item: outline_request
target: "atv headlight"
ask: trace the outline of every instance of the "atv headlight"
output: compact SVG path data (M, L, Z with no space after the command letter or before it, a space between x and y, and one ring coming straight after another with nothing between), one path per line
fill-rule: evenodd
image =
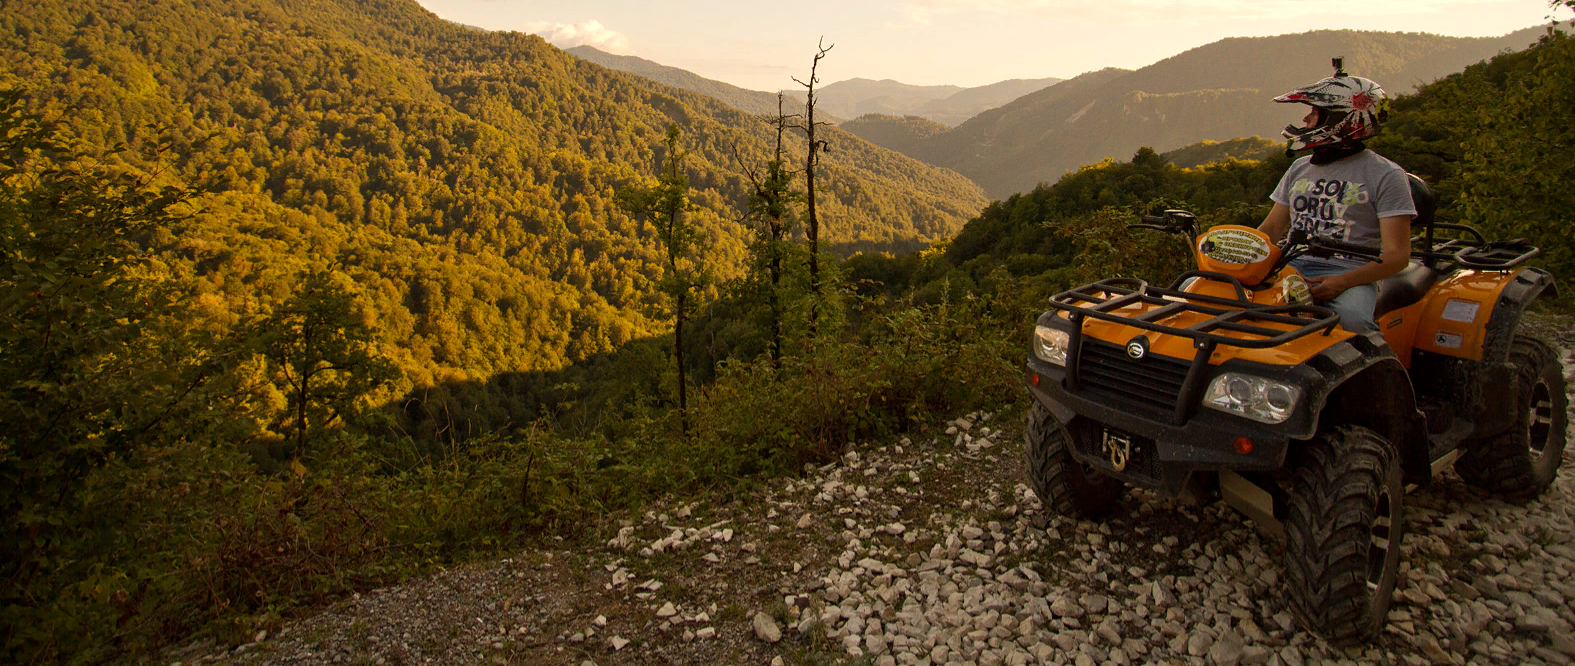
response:
M1035 327L1034 352L1039 359L1056 365L1065 366L1070 339L1068 332L1040 325Z
M1216 377L1209 386L1204 398L1204 406L1240 415L1262 423L1277 424L1286 421L1292 414L1301 393L1300 388L1276 381L1239 373L1227 372Z

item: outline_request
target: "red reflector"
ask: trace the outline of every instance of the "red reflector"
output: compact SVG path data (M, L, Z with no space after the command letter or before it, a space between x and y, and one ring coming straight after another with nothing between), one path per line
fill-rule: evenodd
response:
M1246 437L1238 437L1233 441L1234 450L1239 454L1247 455L1253 452L1254 448L1254 442L1250 439Z
M1031 373L1031 382L1033 386L1039 386L1041 380L1040 376L1036 373Z

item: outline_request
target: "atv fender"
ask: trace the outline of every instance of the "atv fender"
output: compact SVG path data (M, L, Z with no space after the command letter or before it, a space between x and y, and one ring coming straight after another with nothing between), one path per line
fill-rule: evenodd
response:
M1393 445L1400 455L1404 475L1408 481L1424 480L1430 477L1430 457L1425 418L1419 410L1407 370L1376 331L1350 338L1350 346L1338 345L1320 355L1318 365L1324 365L1325 375L1333 379L1344 376L1334 383L1321 404L1317 406L1318 422L1317 432L1324 432L1343 425L1358 425L1379 433ZM1338 370L1326 367L1332 361L1339 364Z
M1510 349L1520 319L1525 310L1533 302L1542 297L1557 298L1557 285L1552 275L1543 270L1535 268L1525 268L1506 281L1498 296L1497 302L1487 323L1482 352L1482 360L1497 363L1507 363Z
M1509 428L1515 418L1514 393L1498 389L1512 384L1518 370L1508 362L1509 350L1524 311L1539 298L1557 298L1557 286L1552 276L1540 269L1526 268L1509 275L1491 273L1477 274L1474 281L1490 280L1497 294L1491 302L1491 312L1478 315L1474 335L1481 341L1478 347L1463 350L1445 348L1440 351L1436 339L1425 345L1436 332L1425 333L1417 338L1417 352L1412 361L1412 376L1417 385L1438 387L1444 395L1452 396L1461 417L1468 418L1473 426L1467 437L1473 439L1493 436ZM1434 305L1462 296L1461 289L1436 296L1428 311L1436 316L1443 306L1434 312ZM1433 322L1435 331L1454 322Z
M1423 307L1414 344L1415 350L1476 361L1503 363L1508 359L1509 347L1520 317L1526 307L1545 292L1550 296L1557 296L1554 278L1544 270L1527 267L1510 273L1498 271L1461 271L1440 281Z

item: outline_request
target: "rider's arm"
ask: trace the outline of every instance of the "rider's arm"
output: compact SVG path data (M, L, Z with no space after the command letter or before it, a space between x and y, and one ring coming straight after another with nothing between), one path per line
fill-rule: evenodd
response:
M1290 222L1289 208L1285 204L1274 203L1273 207L1258 228L1269 236L1271 242L1281 242L1288 230Z
M1407 266L1410 258L1410 215L1399 215L1380 219L1381 243L1381 261L1368 263L1345 273L1328 276L1313 286L1312 294L1315 299L1326 300L1352 287L1370 283L1394 275Z

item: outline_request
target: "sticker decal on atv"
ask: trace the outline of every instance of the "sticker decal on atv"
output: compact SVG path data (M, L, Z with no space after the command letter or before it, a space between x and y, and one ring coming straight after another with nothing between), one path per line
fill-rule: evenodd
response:
M1246 230L1223 228L1209 231L1199 238L1198 249L1201 254L1215 261L1234 264L1250 264L1265 260L1270 256L1270 243L1265 239Z
M1295 304L1308 304L1312 303L1309 286L1303 277L1294 273L1285 277L1282 282L1285 302Z
M1463 335L1441 331L1435 336L1435 344L1440 347L1455 349L1461 349L1463 342Z
M1466 323L1470 323L1474 321L1480 307L1480 302L1469 300L1452 298L1447 302L1441 317L1448 320Z

